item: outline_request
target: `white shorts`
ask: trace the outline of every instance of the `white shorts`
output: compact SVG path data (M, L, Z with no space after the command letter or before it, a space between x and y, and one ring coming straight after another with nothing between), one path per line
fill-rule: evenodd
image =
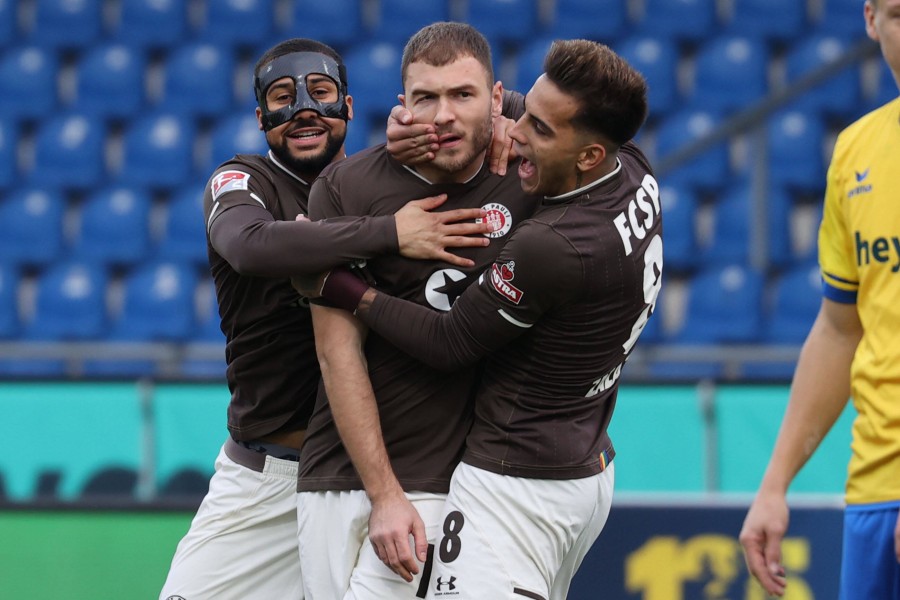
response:
M427 597L433 600L564 600L575 572L605 524L610 510L614 483L614 468L611 463L601 474L585 478L565 480L536 479L504 476L462 463L455 470L443 515L440 535L434 550L434 561Z
M200 600L301 600L303 595L297 539L296 508L297 463L259 454L254 459L261 472L238 463L226 454L226 446L234 458L241 452L251 452L229 440L218 455L208 491L187 533L178 546L159 600L175 599Z
M381 562L368 539L368 520L372 508L365 491L327 491L323 492L302 492L297 495L298 532L301 568L305 574L303 581L307 600L396 600L424 598L425 586L421 579L428 566L421 564L419 573L412 582L406 582ZM406 494L424 522L429 545L434 543L446 495L420 492Z

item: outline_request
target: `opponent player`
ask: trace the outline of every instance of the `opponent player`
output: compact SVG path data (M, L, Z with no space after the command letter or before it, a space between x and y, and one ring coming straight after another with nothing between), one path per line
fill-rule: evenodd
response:
M895 600L900 597L900 391L900 347L895 339L900 330L900 281L898 277L900 214L896 191L900 182L896 165L900 150L900 100L895 99L849 126L838 136L828 173L823 218L819 233L819 261L824 282L822 306L801 351L786 411L773 453L740 535L748 567L768 593L783 596L789 577L781 563L781 543L788 526L787 490L791 482L841 414L851 394L858 414L854 422L852 449L846 488L840 593L840 599ZM896 82L900 83L900 0L867 0L863 9L868 36L878 43Z
M314 305L313 315L326 395L320 394L301 453L298 510L301 562L308 596L315 598L413 598L425 592L419 585L422 571L409 546L410 531L415 531L418 560L425 561L425 539L434 540L451 473L461 454L465 435L471 422L471 393L476 377L475 367L449 374L426 367L373 334L367 338L363 354L363 331L348 312ZM492 261L512 227L530 215L537 201L523 192L516 178L492 175L485 164L493 115L501 113L502 86L494 82L490 49L484 37L470 26L459 23L435 23L417 32L405 46L402 62L403 101L417 123L432 123L440 141L433 160L409 169L391 158L383 148L369 149L328 168L316 182L309 197L312 218L344 216L392 214L406 197L440 193L448 194L447 207L483 207L493 228L490 247L461 250L476 266L462 269L442 262L411 261L393 257L380 257L366 262L370 275L393 293L433 309L448 310L458 294ZM403 579L380 562L370 544L380 553L390 552Z
M422 209L437 207L439 200L395 205L396 215L386 212L379 216L316 223L295 221L295 216L306 213L310 183L326 165L343 157L347 123L352 117L352 98L348 95L346 74L340 56L328 46L311 40L296 39L277 44L260 58L255 69L256 114L271 151L265 156L238 156L220 166L209 180L204 196L210 266L216 286L223 331L226 335L227 380L232 396L228 411L229 436L218 456L208 492L188 532L177 548L161 598L213 599L302 598L296 530L296 493L297 459L320 379L308 302L291 287L289 276L317 272L326 266L398 251L409 257L440 259L466 268L473 261L446 252L444 246L482 246L486 240L459 236L486 231L474 221L483 211L463 210L429 213ZM449 224L460 219L470 219L468 224Z
M518 171L524 191L545 196L533 217L520 224L490 268L443 315L374 289L348 272L334 273L325 281L325 297L353 311L377 333L434 368L458 369L489 354L477 392L475 419L461 464L455 470L443 514L428 598L478 599L565 598L574 573L607 520L613 492L613 446L606 432L615 404L621 370L654 309L663 274L659 187L642 152L630 142L648 114L644 78L607 47L587 40L555 41L545 59L544 72L525 98L526 112L510 133L516 151L523 159Z

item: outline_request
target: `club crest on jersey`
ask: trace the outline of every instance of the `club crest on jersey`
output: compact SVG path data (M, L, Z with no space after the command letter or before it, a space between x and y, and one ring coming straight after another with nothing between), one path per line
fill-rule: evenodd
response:
M221 195L232 191L247 190L250 177L249 173L235 170L228 170L220 173L214 178L211 184L211 188L213 200L217 200Z
M491 270L491 283L494 289L505 298L517 305L520 303L524 293L511 283L515 276L515 261L509 261L501 264L493 263Z
M491 227L491 231L484 234L487 238L498 238L507 234L510 230L512 226L512 215L508 208L501 204L497 203L489 203L481 207L487 212L486 216L475 221L480 223L487 222Z

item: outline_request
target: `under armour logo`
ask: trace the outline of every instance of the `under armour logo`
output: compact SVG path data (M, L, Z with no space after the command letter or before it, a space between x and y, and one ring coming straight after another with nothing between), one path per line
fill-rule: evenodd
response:
M447 586L448 591L453 591L456 587L454 583L457 577L453 576L450 576L448 581L444 581L444 577L438 577L436 587L437 591L443 591L443 586Z

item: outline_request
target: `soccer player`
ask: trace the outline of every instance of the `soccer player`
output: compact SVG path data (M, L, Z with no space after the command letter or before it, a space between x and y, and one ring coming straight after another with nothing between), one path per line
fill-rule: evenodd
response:
M296 530L296 485L298 456L320 379L308 302L290 286L291 275L315 273L328 266L385 253L442 260L465 268L472 260L447 253L444 246L482 246L485 240L460 236L487 230L473 221L483 213L479 209L425 213L440 203L435 199L398 205L378 216L313 223L294 219L307 211L310 184L325 166L343 157L347 123L352 117L352 97L348 95L346 74L340 56L326 45L307 39L292 39L274 46L259 59L255 69L256 114L271 151L265 156L237 156L218 167L206 187L204 201L211 272L215 282L223 330L226 335L227 382L232 395L228 410L228 437L219 455L207 494L186 536L179 544L160 597L195 600L303 598ZM453 224L463 218L470 223Z
M364 331L348 312L329 307L313 305L313 317L324 384L301 450L298 509L301 562L307 594L314 598L413 598L425 591L419 588L427 540L434 539L452 471L462 452L465 435L471 423L472 391L477 373L475 366L451 374L428 368L374 334L363 340ZM432 160L409 168L395 161L381 146L364 151L327 168L310 191L310 214L313 219L352 215L390 215L411 195L446 193L446 207L482 207L491 226L490 246L459 251L474 261L473 268L461 268L438 261L411 261L387 255L367 261L367 272L386 289L432 310L448 310L457 296L494 258L513 227L532 213L537 199L523 192L516 177L491 174L486 163L492 118L502 112L502 84L494 82L490 49L485 37L467 24L442 22L420 29L405 46L402 62L403 101L416 122L434 125L439 145ZM391 552L402 578L381 563L376 553ZM517 96L518 108L510 106L503 114L521 113L521 96ZM408 537L413 531L417 543L414 557Z
M533 216L519 224L494 262L448 311L442 314L385 293L377 277L378 292L346 271L331 274L325 281L324 297L357 314L372 330L433 368L458 369L487 356L477 391L474 422L442 513L427 598L482 599L565 598L574 573L606 522L613 494L613 447L606 430L614 409L621 370L654 309L663 271L659 188L646 157L630 141L647 117L646 84L639 74L605 45L583 40L555 41L546 57L543 73L525 97L526 112L510 132L516 153L523 158L517 170L524 191L544 197Z
M767 468L740 535L748 568L769 594L784 595L787 578L781 562L781 543L788 527L787 488L840 415L851 395L857 414L853 427L852 455L849 463L844 517L840 599L895 600L900 596L900 393L900 346L895 339L900 331L900 277L897 273L900 253L897 158L900 154L900 100L895 99L851 124L838 136L828 172L823 216L818 239L819 261L824 284L821 308L802 349L793 380L787 409ZM895 79L900 85L900 0L867 0L863 8L867 34L879 44Z

